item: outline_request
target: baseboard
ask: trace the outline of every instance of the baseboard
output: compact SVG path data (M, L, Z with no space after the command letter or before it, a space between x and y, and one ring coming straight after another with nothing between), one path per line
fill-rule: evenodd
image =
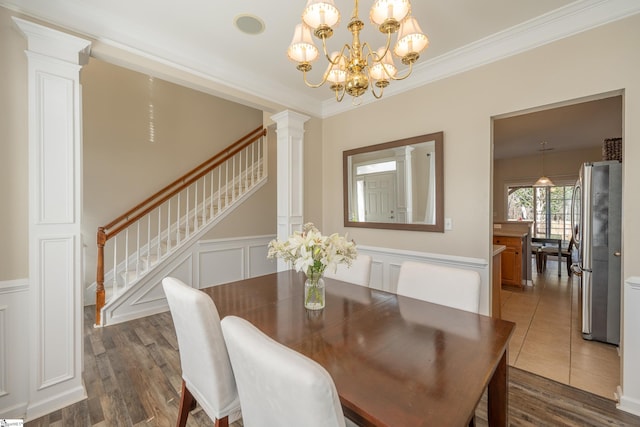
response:
M3 419L24 419L27 409L27 405L25 401L24 403L20 403L8 408L0 408L0 412Z
M622 389L619 385L616 394L618 401L617 408L622 411L627 412L634 415L640 416L640 400L627 397L623 396Z
M28 406L26 412L26 417L25 421L31 421L55 411L83 400L87 398L85 387L81 385L66 391L64 393L56 394L51 398L42 400Z

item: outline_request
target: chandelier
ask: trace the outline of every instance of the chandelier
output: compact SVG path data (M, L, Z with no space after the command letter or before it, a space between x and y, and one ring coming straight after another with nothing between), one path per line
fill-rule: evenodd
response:
M411 0L376 0L370 11L370 19L386 37L385 45L373 51L368 42L361 43L359 35L365 24L358 17L358 0L354 1L354 10L347 27L352 34L352 41L351 45L345 43L340 51L328 53L326 40L332 36L333 30L340 21L340 13L332 0L309 0L302 14L302 23L297 24L292 41L287 51L288 58L297 63L297 69L301 71L306 85L315 89L328 82L338 102L342 101L346 92L355 100L370 89L375 98L381 98L385 87L393 80L403 80L411 74L414 63L419 59L420 53L428 47L429 43L427 36L423 34L415 18L411 16ZM322 49L328 64L320 82L316 84L308 82L307 74L312 68L312 64L319 56L319 51L312 39L312 33L322 41ZM407 68L403 75L399 75L392 56L392 51ZM396 44L391 48L392 33L398 33Z

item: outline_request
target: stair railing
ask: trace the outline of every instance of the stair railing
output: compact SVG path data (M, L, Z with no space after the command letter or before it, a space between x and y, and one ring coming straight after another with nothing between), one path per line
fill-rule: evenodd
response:
M97 235L96 314L96 324L101 325L101 310L106 305L105 278L105 246L112 240L112 251L108 252L111 270L107 278L112 281L115 294L143 276L154 266L227 209L233 202L255 186L267 175L267 160L266 129L258 127L211 158L196 167L106 225L98 228Z

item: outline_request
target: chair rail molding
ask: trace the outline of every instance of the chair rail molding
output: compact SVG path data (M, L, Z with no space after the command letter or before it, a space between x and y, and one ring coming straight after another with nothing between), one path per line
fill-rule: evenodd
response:
M28 106L29 128L29 293L27 311L29 321L28 360L29 379L25 419L31 420L86 398L86 393L82 379L82 341L83 322L81 270L82 154L80 70L88 58L91 42L86 40L21 19L13 17L15 24L27 40Z

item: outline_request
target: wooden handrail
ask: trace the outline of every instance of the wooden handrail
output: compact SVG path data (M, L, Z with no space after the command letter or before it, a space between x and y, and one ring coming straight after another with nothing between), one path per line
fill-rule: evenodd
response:
M96 280L96 324L101 324L101 310L105 303L104 272L104 247L107 241L121 231L127 228L202 177L256 141L265 136L267 132L265 128L260 126L238 140L231 144L221 151L160 190L106 225L97 229L97 247L98 245Z
M103 227L107 234L107 240L116 233L111 228L123 221L126 222L118 228L118 231L134 223L136 219L128 219L132 214L138 211L177 185L184 183L170 193L172 195L176 194L184 189L187 185L184 184L185 180L201 169L231 150L238 147L238 151L255 141L259 138L267 134L267 130L261 126L247 134L214 156L194 168L159 191L138 204ZM221 163L216 162L215 166L210 166L205 170L209 171ZM157 207L159 204L153 206Z

